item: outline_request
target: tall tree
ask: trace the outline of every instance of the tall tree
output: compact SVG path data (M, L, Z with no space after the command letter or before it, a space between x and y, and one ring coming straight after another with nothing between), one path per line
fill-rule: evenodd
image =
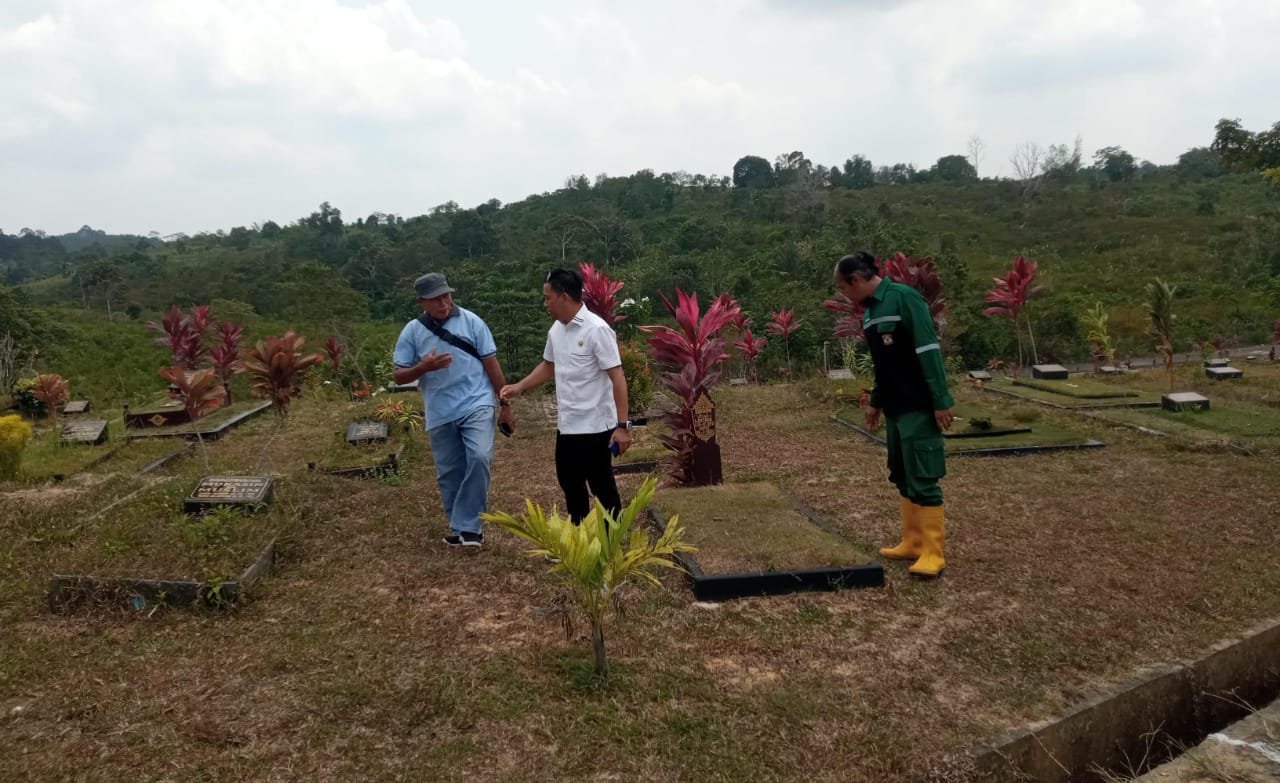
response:
M773 168L766 159L758 156L748 155L741 158L733 165L733 186L739 188L760 188L769 187L774 184L774 175Z

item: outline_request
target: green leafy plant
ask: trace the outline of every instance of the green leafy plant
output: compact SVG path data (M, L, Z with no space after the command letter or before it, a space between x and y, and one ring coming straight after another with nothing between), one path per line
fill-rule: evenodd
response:
M241 359L242 366L251 379L250 391L254 396L270 400L278 423L283 424L286 419L289 403L300 395L302 378L308 368L321 362L325 358L319 353L301 354L305 339L290 329L281 337L269 336L244 352Z
M22 453L32 436L32 428L30 424L17 414L0 415L0 479L11 479L16 478L21 464Z
M1172 311L1172 304L1177 288L1157 278L1151 283L1147 284L1146 289L1147 301L1143 304L1150 320L1148 333L1156 340L1156 349L1163 357L1171 392L1174 386L1173 363L1174 354L1173 335L1175 317Z
M632 500L615 520L597 503L594 512L577 525L553 508L549 515L531 501L526 500L526 512L517 518L505 513L484 513L482 518L533 544L529 555L550 558L554 563L548 571L572 594L573 603L590 622L595 673L601 678L608 678L608 669L604 633L606 616L618 613L622 591L633 582L642 580L659 585L657 568L683 569L676 559L677 553L696 551L694 547L682 542L683 530L677 517L672 517L661 535L655 541L636 523L650 503L655 492L656 480L650 477L641 486ZM572 615L566 615L566 631L572 632Z
M1108 315L1101 302L1096 302L1094 306L1081 315L1081 320L1086 330L1086 340L1091 354L1097 362L1109 364L1113 364L1116 352L1115 345L1108 328Z
M405 430L416 432L422 429L424 420L422 414L415 408L403 400L387 399L376 405L373 411L373 417L378 420L401 426Z

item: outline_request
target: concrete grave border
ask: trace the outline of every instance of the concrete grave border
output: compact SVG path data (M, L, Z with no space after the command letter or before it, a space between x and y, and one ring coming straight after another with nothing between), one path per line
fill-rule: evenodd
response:
M701 568L692 553L680 552L675 555L688 574L695 599L702 601L719 601L809 591L872 587L882 587L884 583L884 565L874 560L864 564L808 569L784 570L769 572L742 572L707 574ZM831 536L843 538L815 514L801 504L790 493L782 492L784 496L802 516ZM661 531L665 530L666 520L660 512L651 508L647 512L651 521Z
M264 412L271 407L271 402L264 402L235 416L216 427L208 430L150 433L143 431L125 434L125 439L129 440L153 438L182 438L192 440L201 439L211 441L219 439L231 429Z
M272 539L238 578L215 585L199 581L101 577L89 575L53 575L46 594L50 612L63 613L87 606L123 605L137 609L144 608L147 604L166 605L173 607L203 606L213 608L231 608L245 598L248 590L272 572L276 554L276 540Z
M1245 705L1260 708L1280 696L1280 617L1253 626L1243 636L1220 641L1194 660L1154 665L1139 670L1132 678L1114 685L1058 716L1006 732L974 750L975 781L1039 781L1047 783L1102 780L1098 770L1118 770L1151 752L1148 761L1153 768L1172 756L1167 749L1150 742L1150 733L1158 729L1165 746L1193 747L1213 732L1219 731L1249 713Z

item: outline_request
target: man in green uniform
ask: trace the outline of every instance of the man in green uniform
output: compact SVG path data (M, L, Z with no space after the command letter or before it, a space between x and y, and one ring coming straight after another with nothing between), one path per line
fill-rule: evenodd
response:
M875 383L865 415L867 427L874 432L879 426L882 411L885 417L889 480L899 488L903 537L899 545L879 550L885 558L915 560L909 571L914 576L935 577L945 568L943 549L945 534L943 495L937 481L945 475L943 431L951 427L954 401L949 392L939 342L927 303L915 288L881 277L875 258L864 251L841 257L834 270L834 283L842 293L865 308L862 326L874 363Z

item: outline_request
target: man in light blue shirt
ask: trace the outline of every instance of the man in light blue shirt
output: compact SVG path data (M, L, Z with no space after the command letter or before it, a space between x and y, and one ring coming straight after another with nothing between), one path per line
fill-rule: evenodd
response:
M514 430L515 421L509 403L498 401L498 392L505 384L504 374L496 355L496 345L489 327L475 314L453 304L452 290L441 273L428 273L415 280L416 299L424 314L406 324L397 341L394 353L394 379L397 384L417 383L424 399L424 419L437 471L438 486L452 533L443 539L449 546L480 547L483 541L482 524L479 515L487 510L487 495L490 481L495 425L495 406L500 410L497 418L507 434Z

